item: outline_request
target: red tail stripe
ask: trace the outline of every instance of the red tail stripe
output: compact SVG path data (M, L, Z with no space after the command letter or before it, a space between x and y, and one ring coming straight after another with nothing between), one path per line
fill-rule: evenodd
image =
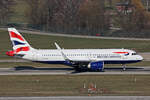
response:
M6 52L6 55L11 56L15 56L13 55L21 51L29 51L29 47L22 47L20 48L19 48L15 50Z
M29 47L21 47L15 50L16 54L17 53L21 51L29 51Z
M25 40L19 35L13 32L10 32L11 36L11 37L19 39L23 41Z
M5 53L7 54L6 55L10 56L14 56L14 51L9 51Z
M114 52L112 53L123 54L127 54L129 52Z

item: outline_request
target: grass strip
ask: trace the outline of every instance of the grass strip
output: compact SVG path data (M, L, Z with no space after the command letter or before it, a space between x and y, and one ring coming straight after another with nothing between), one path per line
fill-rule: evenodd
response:
M91 95L95 96L108 95L127 96L125 95L132 96L140 96L138 95L145 96L149 96L150 94L150 76L148 75L92 75L76 76L72 75L66 76L58 76L60 75L52 76L44 75L40 76L41 75L37 76L0 76L0 96L84 96ZM96 85L97 89L92 93L88 93L89 86L93 84Z

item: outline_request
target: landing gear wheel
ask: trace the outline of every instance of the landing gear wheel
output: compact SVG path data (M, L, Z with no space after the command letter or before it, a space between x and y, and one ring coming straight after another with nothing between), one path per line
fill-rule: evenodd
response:
M99 71L101 72L105 72L105 70L103 69L101 70Z
M126 71L126 66L127 65L123 64L123 71Z
M77 67L75 67L75 71L77 72L81 72L81 68Z
M75 67L75 71L78 72L84 72L88 71L88 68L84 67L80 67L82 66L78 67Z

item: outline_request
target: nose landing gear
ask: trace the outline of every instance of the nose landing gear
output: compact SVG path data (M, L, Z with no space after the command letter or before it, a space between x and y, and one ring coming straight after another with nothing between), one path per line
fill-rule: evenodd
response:
M123 71L126 71L126 66L127 65L123 64L122 63Z

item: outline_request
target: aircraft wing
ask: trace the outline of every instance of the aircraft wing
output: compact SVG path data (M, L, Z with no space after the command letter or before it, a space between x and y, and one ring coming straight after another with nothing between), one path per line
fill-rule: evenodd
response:
M102 61L88 60L71 60L65 55L63 51L57 43L55 42L56 47L59 51L60 50L61 53L63 57L66 61L67 63L72 65L74 67L78 68L79 66L83 66L81 67L85 66L87 67L90 63L91 63L104 62Z
M82 60L84 61L80 60L71 60L65 55L63 51L57 43L55 41L55 45L58 50L60 50L60 51L62 55L65 60L70 62L74 64L77 63L91 63L88 61Z

